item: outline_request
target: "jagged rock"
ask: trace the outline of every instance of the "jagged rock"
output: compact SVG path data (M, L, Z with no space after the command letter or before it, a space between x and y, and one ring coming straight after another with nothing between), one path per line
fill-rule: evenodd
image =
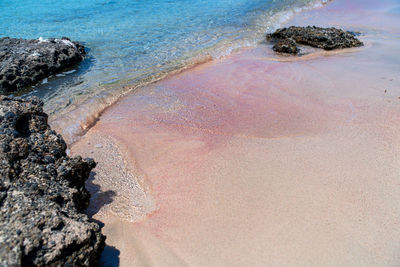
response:
M314 26L300 27L292 26L288 28L282 28L277 30L273 33L267 35L267 40L277 43L273 48L276 52L281 52L297 54L299 50L289 49L288 52L284 51L278 44L280 43L285 44L285 42L290 43L300 44L323 49L328 50L348 48L354 47L358 47L363 45L363 43L357 39L353 33L339 29L333 28L323 28Z
M88 216L83 213L89 203L90 196L84 185L89 176L91 169L95 167L95 162L91 159L83 159L79 157L70 158L66 154L66 145L62 137L50 128L47 123L47 116L42 109L43 103L35 97L25 100L0 96L0 266L95 266L105 245L105 239L98 224L89 220Z
M45 78L60 72L75 65L83 60L85 55L85 50L83 46L64 37L61 39L49 39L45 40L41 39L33 40L18 39L5 37L0 39L0 93L4 94L17 91L36 84Z

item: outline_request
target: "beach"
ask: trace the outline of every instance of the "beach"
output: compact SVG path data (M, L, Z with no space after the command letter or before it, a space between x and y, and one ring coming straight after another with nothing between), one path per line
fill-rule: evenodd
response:
M96 220L102 223L107 246L102 259L102 265L139 266L398 266L400 262L400 53L400 3L396 1L335 0L322 7L300 13L288 21L285 25L301 25L333 26L360 33L359 38L365 43L363 47L332 51L308 50L301 56L287 56L275 54L267 42L194 67L133 91L105 110L93 126L76 142L70 146L71 155L81 155L94 158L97 163L87 187L92 194L91 205L87 212Z

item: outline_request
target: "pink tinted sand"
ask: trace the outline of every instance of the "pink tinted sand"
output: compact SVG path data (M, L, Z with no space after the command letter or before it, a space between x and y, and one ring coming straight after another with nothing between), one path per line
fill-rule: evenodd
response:
M390 13L391 2L352 1L338 0L326 7L297 16L290 24L338 25L347 29L364 31L365 47L338 52L324 52L298 58L276 56L266 44L217 61L199 66L131 94L105 112L97 124L72 148L72 152L95 157L99 161L92 187L111 194L97 193L91 211L96 219L103 222L108 244L120 251L119 260L122 266L398 266L400 262L400 100L400 30L393 25L400 25L399 14ZM102 262L112 261L105 256Z

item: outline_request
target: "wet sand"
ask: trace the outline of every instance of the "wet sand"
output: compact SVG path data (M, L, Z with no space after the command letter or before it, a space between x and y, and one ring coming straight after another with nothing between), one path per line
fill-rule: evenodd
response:
M264 44L220 60L204 64L137 91L129 95L107 110L81 140L72 146L71 153L94 157L99 163L88 186L94 195L89 212L97 220L103 222L108 245L119 251L108 249L103 258L103 265L119 262L122 266L400 266L400 27L399 4L389 1L337 0L323 8L298 15L287 24L299 25L338 26L348 30L360 31L365 47L337 52L319 52L297 58L276 55Z

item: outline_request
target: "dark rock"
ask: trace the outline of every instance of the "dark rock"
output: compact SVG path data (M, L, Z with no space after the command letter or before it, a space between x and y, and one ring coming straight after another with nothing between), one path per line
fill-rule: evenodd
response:
M36 84L45 78L72 67L83 60L85 55L85 50L83 46L64 37L62 39L32 40L18 39L5 37L0 39L0 93L4 94L21 90L25 88Z
M273 45L273 50L277 52L293 54L297 54L299 51L299 50L296 45L296 44L293 40L288 38L289 39L286 39L278 40L274 46Z
M98 224L91 221L83 212L88 206L90 196L84 185L96 163L91 159L83 159L79 157L70 158L66 154L66 145L62 137L50 128L47 123L47 116L42 109L43 103L36 98L32 98L25 100L0 95L0 266L95 266L105 245L105 239Z
M284 50L277 44L281 43L286 47L285 42L291 43L294 42L294 43L328 50L348 48L354 47L358 47L364 44L356 38L354 33L341 30L342 29L330 28L322 28L313 26L301 27L292 26L288 28L277 29L274 33L267 35L267 40L269 40L276 43L276 44L273 48L275 51L289 53L282 50ZM290 53L292 53L293 49L289 49Z

